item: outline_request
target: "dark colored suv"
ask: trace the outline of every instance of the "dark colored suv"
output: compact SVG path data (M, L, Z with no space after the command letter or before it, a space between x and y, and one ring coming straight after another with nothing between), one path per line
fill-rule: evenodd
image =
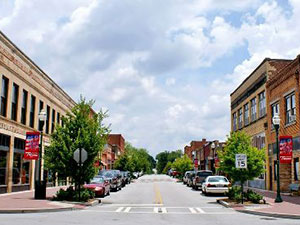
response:
M200 188L201 190L202 186L202 183L205 181L206 177L211 176L213 175L212 171L208 170L201 170L196 172L194 177L193 179L192 188L196 190Z

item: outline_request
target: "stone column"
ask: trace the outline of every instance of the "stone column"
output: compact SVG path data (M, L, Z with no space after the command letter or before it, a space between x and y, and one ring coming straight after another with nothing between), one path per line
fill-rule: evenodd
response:
M29 174L30 178L29 176L30 190L32 190L34 189L35 179L35 160L32 160L30 163Z
M14 149L14 136L11 136L10 139L9 150L8 154L7 169L7 191L8 193L12 192L13 178L13 165Z

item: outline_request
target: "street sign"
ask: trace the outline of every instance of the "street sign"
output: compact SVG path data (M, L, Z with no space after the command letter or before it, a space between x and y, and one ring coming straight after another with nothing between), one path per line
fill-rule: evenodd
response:
M87 160L88 154L85 149L81 149L81 152L80 149L79 149L75 150L75 151L73 155L73 159L78 163L80 163L80 151L81 153L81 163L85 162Z
M236 154L235 157L236 168L247 169L247 155L245 154Z

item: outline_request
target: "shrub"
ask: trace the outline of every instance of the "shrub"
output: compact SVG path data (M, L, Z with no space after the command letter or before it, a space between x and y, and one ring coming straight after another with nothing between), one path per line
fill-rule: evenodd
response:
M250 190L247 190L246 194L245 192L246 198L247 200L257 204L263 199L263 196L249 189Z
M73 187L74 186L71 186L66 189L67 190L61 189L59 190L53 198L54 201L79 201L79 192L76 192ZM92 199L95 197L95 193L91 190L82 188L80 192L80 201L82 201L86 202L90 199Z
M232 186L234 187L230 188L227 194L227 195L230 200L233 200L237 202L241 202L242 199L241 188L240 186Z

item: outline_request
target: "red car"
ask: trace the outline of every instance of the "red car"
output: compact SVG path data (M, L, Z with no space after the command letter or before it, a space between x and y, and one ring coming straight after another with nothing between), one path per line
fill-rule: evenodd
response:
M94 177L89 184L86 184L85 183L84 188L92 190L95 192L95 196L99 197L103 197L110 194L110 185L109 181L106 180L102 177Z

